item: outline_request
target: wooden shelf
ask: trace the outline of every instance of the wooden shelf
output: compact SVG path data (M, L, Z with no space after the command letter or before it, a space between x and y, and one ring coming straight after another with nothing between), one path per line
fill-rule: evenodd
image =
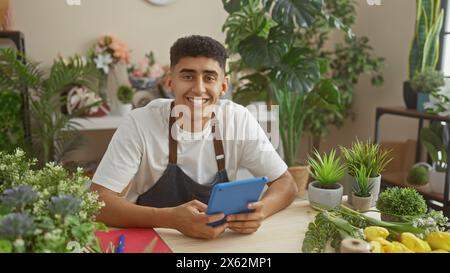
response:
M407 117L418 118L429 120L448 122L450 122L450 118L445 116L441 116L427 113L422 113L417 111L413 109L407 109L404 107L378 107L377 109L377 113L382 114L394 114L394 115Z
M411 187L413 186L407 184L406 181L407 173L405 172L394 172L392 173L384 173L382 176L382 182L385 183L395 186L404 187ZM415 187L419 193L421 193L426 199L430 199L438 201L443 202L444 198L443 194L442 193L438 193L432 192L428 184L427 186L419 187Z

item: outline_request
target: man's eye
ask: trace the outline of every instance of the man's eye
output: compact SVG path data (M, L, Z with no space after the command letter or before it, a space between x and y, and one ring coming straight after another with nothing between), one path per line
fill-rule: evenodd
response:
M215 81L216 78L213 76L206 76L206 80L209 81Z
M185 75L181 77L186 80L191 80L193 77L190 75Z

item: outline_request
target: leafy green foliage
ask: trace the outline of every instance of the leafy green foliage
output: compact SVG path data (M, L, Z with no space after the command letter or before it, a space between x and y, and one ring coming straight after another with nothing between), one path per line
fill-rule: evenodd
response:
M369 140L366 142L362 142L358 140L354 143L353 143L351 148L340 147L343 156L346 161L347 166L349 174L355 177L357 172L364 166L367 171L370 178L374 178L379 176L385 169L392 159L389 155L390 155L390 151L386 150L381 150L380 144L374 144Z
M409 79L411 80L417 72L423 71L427 68L436 69L438 61L440 48L440 34L443 24L444 13L441 7L441 0L417 0L416 3L417 8L415 32L411 47L409 59Z
M428 68L421 72L417 72L411 82L411 86L414 91L419 92L431 93L436 91L445 84L444 80L444 76L442 72L429 68Z
M423 128L420 133L421 142L423 143L427 150L427 151L431 158L435 169L439 172L444 172L447 167L447 154L445 145L442 137L443 133L443 126L438 122L432 122L428 128Z
M120 101L125 104L128 104L132 102L134 93L133 89L131 87L123 85L124 86L120 86L117 92L117 96L119 100Z
M87 248L101 251L93 231L106 229L104 225L95 222L95 216L104 205L98 198L97 193L89 191L88 186L90 182L89 178L85 177L81 169L71 174L58 165L50 164L39 170L34 170L36 161L29 161L21 150L17 150L15 154L7 154L0 151L0 175L3 183L0 187L0 252L87 252Z
M424 215L427 211L427 207L426 203L424 199L415 189L411 188L405 188L393 187L395 188L390 188L382 192L379 196L376 206L378 210L389 215L398 216L417 216Z
M20 147L24 148L25 144L24 135L24 131L21 118L22 100L20 93L9 91L1 91L0 94L0 151L12 152L16 147Z
M429 172L427 168L423 166L415 166L409 171L407 179L408 183L415 185L424 185L428 183L429 179Z
M345 166L340 162L340 158L336 156L336 152L333 148L328 155L324 153L323 156L316 150L313 156L308 157L308 163L311 167L311 175L320 183L321 187L326 188L331 188L342 179L345 174Z
M370 170L365 169L365 166L361 166L361 168L356 171L355 175L356 183L353 188L353 192L354 192L356 196L363 197L369 197L371 196L371 192L374 186L372 182L371 184L369 180L369 176Z
M67 99L64 91L71 86L75 85L84 86L92 90L96 90L99 73L95 66L92 62L87 62L82 58L78 56L71 58L67 61L60 59L55 60L51 68L49 75L45 76L43 70L39 69L38 65L27 60L23 63L18 60L18 52L11 49L0 49L0 89L18 91L26 89L32 94L30 104L33 121L33 132L34 140L37 141L33 147L34 156L39 158L42 165L50 161L55 161L59 162L67 151L77 146L73 143L81 139L76 133L75 126L76 124L70 121L72 116L62 114L60 110L62 106L66 104ZM26 57L20 56L23 60Z

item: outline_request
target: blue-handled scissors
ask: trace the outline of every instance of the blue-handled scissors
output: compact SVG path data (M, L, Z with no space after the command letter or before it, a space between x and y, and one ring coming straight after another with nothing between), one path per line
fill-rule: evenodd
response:
M121 234L119 239L119 243L116 250L116 253L124 253L124 239L125 239L123 234Z

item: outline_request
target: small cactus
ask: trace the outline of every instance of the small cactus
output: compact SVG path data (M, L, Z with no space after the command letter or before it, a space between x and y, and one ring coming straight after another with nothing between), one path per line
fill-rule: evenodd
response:
M407 179L408 183L413 184L411 185L416 185L420 186L425 185L428 183L429 179L429 171L423 166L415 166L417 167L413 167L409 172Z

